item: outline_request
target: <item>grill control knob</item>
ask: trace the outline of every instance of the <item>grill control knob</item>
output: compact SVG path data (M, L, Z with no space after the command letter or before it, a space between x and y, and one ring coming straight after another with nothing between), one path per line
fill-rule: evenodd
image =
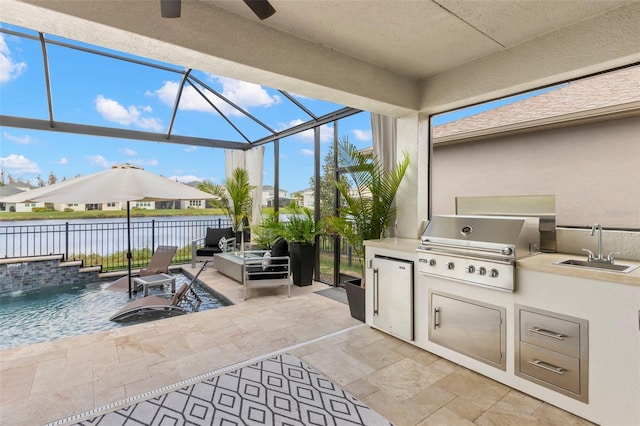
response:
M435 266L436 264L436 260L434 259L430 259L429 261L429 265L431 266Z
M450 261L445 264L446 268L450 270L454 269L455 266L453 262Z
M498 277L499 273L497 269L493 268L489 270L489 276L494 278L497 277Z
M503 249L502 247L501 253L504 255L511 255L513 253L513 249L510 247L504 247Z
M469 265L466 267L466 271L469 273L474 273L475 271L475 267L473 265Z
M486 268L481 266L481 267L478 268L478 274L481 275L485 275L486 273Z

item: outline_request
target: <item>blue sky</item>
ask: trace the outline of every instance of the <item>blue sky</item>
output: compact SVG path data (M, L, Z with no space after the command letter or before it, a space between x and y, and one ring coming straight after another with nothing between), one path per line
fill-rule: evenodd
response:
M154 132L165 132L170 122L173 103L182 75L48 44L48 52L53 98L54 119L58 121ZM185 182L206 179L219 183L224 182L224 150L156 142L146 142L2 127L0 131L0 168L8 175L34 183L38 174L45 182L52 171L59 179L95 173L114 164L129 163L138 165L154 173ZM48 111L41 49L38 42L0 33L0 114L48 120ZM254 115L272 129L281 130L310 119L275 89L193 70L193 75ZM172 133L181 135L238 141L244 141L191 86L185 88ZM280 141L280 187L290 192L306 188L313 173L313 133L309 131ZM339 136L346 136L360 148L372 145L369 113L361 113L339 122ZM237 115L215 97L214 102L252 139L269 135L267 131L244 116ZM323 115L341 106L297 95L298 100L317 115ZM273 146L267 143L265 152L264 185L273 185ZM321 129L321 156L325 154L333 136L333 125ZM2 24L6 28L36 34L24 29ZM177 65L166 65L172 69L183 70Z
M53 99L54 119L57 121L153 132L165 132L170 122L176 91L183 76L170 71L148 67L59 46L47 44ZM6 183L8 175L35 184L38 176L46 182L51 172L59 179L98 172L114 164L131 163L157 174L184 182L207 179L219 184L224 182L224 150L156 142L147 142L4 127L0 127L0 167L4 172ZM48 120L48 110L41 48L38 41L0 33L0 114ZM248 111L274 130L282 130L310 119L275 89L193 70L192 75ZM173 134L237 141L244 141L191 86L185 86L173 129ZM290 192L308 188L313 171L313 132L308 131L282 140L280 144L280 187ZM372 145L369 113L364 112L339 121L339 137L346 137L360 149ZM210 99L253 141L270 133L246 117L236 114L216 97ZM436 117L433 124L441 124L532 96L532 93L467 108ZM297 100L319 117L341 106L296 95ZM266 144L263 185L272 185L274 181L273 145ZM321 156L323 160L333 137L333 125L321 127ZM36 32L0 23L2 27L37 36ZM180 66L153 62L169 69L183 71ZM47 35L50 40L70 41Z

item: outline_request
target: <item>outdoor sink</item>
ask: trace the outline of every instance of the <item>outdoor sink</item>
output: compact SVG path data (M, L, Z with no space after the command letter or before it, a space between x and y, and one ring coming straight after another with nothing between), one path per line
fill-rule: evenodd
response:
M613 264L582 260L574 259L569 259L553 263L559 265L563 265L576 267L593 269L611 272L628 273L639 267L637 266L631 266L619 264Z

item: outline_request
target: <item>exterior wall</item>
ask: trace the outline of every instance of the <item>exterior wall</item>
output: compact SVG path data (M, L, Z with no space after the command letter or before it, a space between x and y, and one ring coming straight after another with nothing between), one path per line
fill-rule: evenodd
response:
M206 208L206 200L180 200L179 204L181 209L202 209Z
M61 264L60 258L45 257L36 260L32 259L14 259L12 264L4 260L0 265L0 294L5 294L17 291L21 291L56 286L64 284L82 284L99 282L98 268L89 272L80 271L78 262L65 263Z
M433 176L433 215L455 214L456 197L473 196L535 195L556 195L557 251L584 255L582 248L596 249L596 242L585 229L572 229L572 227L587 227L599 222L605 229L603 236L603 251L619 253L615 257L625 259L640 259L640 202L640 143L638 137L640 133L640 117L622 119L509 136L497 137L479 141L434 147ZM606 231L607 228L625 228L633 231Z
M463 196L545 195L556 195L556 222L558 226L588 226L598 222L605 228L638 228L640 224L640 145L638 137L640 133L640 116L623 119L510 136L497 137L480 141L434 147L433 176L433 215L454 214L456 197Z

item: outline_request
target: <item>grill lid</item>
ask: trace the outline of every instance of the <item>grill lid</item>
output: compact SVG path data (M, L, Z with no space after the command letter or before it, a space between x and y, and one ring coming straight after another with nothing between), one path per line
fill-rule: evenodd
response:
M429 247L434 246L445 248L458 248L469 250L487 251L518 258L532 253L538 250L540 240L539 225L539 218L533 217L481 216L443 215L441 216L433 216L426 227L421 238L423 246Z

